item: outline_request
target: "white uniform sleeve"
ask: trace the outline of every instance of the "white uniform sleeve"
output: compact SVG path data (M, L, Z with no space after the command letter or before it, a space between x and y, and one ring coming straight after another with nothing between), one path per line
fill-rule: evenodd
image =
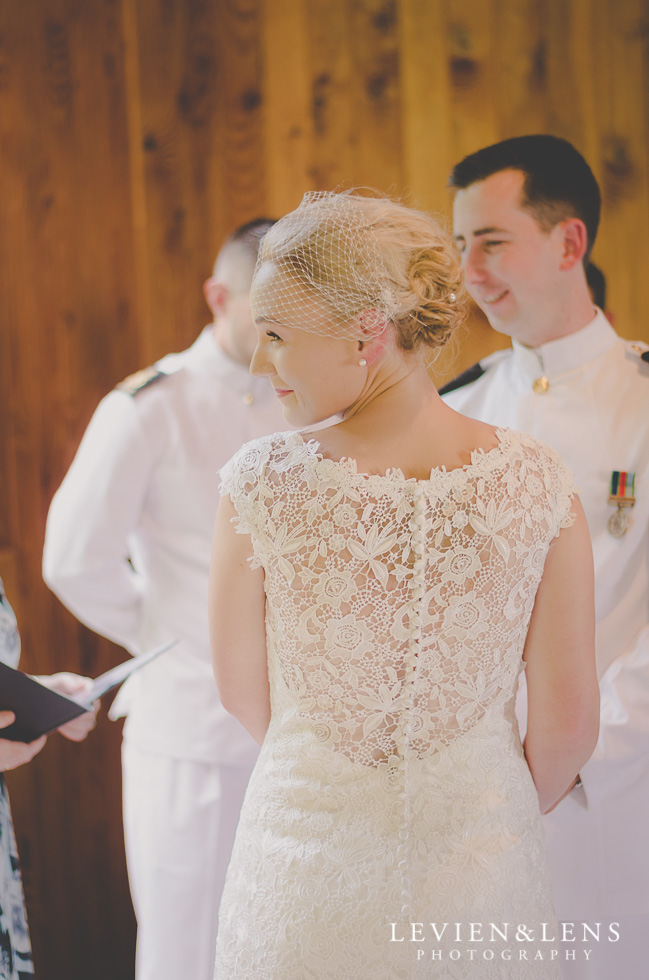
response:
M53 499L47 519L42 573L47 584L78 619L95 631L124 646L132 653L137 653L141 611L142 582L129 562L129 536L137 527L158 450L141 426L134 397L116 390L104 398L93 416L66 477Z

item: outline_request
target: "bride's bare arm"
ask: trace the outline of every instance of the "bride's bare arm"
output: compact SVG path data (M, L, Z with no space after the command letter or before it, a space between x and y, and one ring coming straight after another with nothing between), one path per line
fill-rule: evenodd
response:
M263 742L270 719L270 705L265 632L265 602L263 569L251 569L249 561L253 553L249 534L237 534L231 521L237 514L229 497L223 497L219 504L214 533L209 590L210 634L214 671L221 700L225 708L239 720L259 743Z
M580 769L590 757L596 745L599 725L599 692L595 663L595 630L592 550L586 521L581 503L577 498L572 505L577 519L572 527L563 529L550 548L536 599L524 652L528 697L528 726L524 745L526 757L538 792L541 812L548 812L571 787Z

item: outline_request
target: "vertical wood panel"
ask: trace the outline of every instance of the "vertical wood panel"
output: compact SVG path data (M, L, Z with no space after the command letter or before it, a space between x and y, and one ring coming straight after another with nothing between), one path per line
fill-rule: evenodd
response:
M459 0L459 2L444 5L446 20L445 40L450 80L450 102L453 124L454 164L465 155L501 138L503 134L498 124L498 112L494 92L494 76L496 69L496 58L502 57L498 37L494 35L495 14L498 8L498 0Z
M499 0L495 13L494 49L492 55L494 70L494 98L498 116L499 138L509 137L545 131L547 127L547 72L548 49L546 5L542 0Z
M354 41L350 5L346 2L331 4L329 0L310 0L307 10L310 43L309 56L311 113L313 122L312 155L310 170L315 188L332 189L341 186L352 186L361 182L354 166L354 149L358 135L358 123L350 96L354 66L353 45Z
M399 6L396 0L351 0L351 30L353 42L353 73L350 96L354 109L355 136L353 144L354 182L399 195L403 187L400 99Z
M599 139L598 174L604 198L603 217L596 255L607 274L610 285L610 305L616 316L616 327L625 337L647 336L647 320L645 311L649 302L649 282L642 270L649 268L649 151L646 126L642 123L646 119L647 87L641 83L649 27L647 4L642 0L632 0L622 4L607 0L602 6L597 37L597 67Z
M106 1L91 6L70 0L33 8L4 3L0 11L4 53L1 120L3 225L2 270L6 316L3 320L3 348L8 345L11 383L2 392L2 419L16 447L10 471L14 485L9 555L4 552L1 572L12 571L26 670L45 673L65 668L93 673L109 665L110 647L81 629L46 590L39 576L44 517L51 493L60 480L93 406L137 350L137 332L131 316L132 277L127 142L123 108L121 24L118 5ZM133 954L133 919L127 895L120 825L119 730L103 721L99 737L80 747L54 736L34 763L10 776L38 974L44 979L87 975L89 951L85 940L93 941L97 980L127 970Z
M133 228L133 255L135 286L133 308L140 345L141 364L153 362L158 345L156 325L152 310L150 258L147 247L147 196L146 189L140 70L136 0L122 0L123 35L124 41L124 88L128 133L127 142L129 157L129 187Z
M215 29L220 62L223 68L224 109L221 126L215 128L209 160L208 180L204 195L207 209L203 216L207 233L211 238L211 259L214 258L224 236L241 223L266 214L268 206L265 184L264 139L264 106L261 57L262 13L260 0L230 0L219 9ZM219 157L222 161L223 180L219 184L219 171L215 165Z
M444 0L403 0L401 7L401 57L404 181L416 206L438 212L448 210L448 194L446 186L450 169L455 162L452 138L453 125L445 32Z
M308 47L306 0L263 0L263 78L265 98L265 134L264 149L266 180L265 189L270 212L274 215L280 215L296 206L304 192L315 188L314 176L310 169L313 139L309 97Z
M97 674L122 654L82 627L49 594L40 580L40 556L46 510L98 399L127 373L192 340L208 316L200 290L221 240L234 226L263 212L279 215L297 204L305 190L366 183L449 215L447 172L463 155L500 138L544 129L572 140L592 164L604 192L603 223L595 255L609 279L610 302L621 334L649 339L649 0L280 0L41 0L36 4L0 0L0 289L4 312L0 335L0 411L3 422L0 482L0 563L21 621L26 669L45 672L63 667ZM134 925L125 878L120 812L119 728L102 719L98 731L81 747L54 737L33 764L10 775L40 980L131 980ZM441 379L506 342L475 315L458 350L439 359L433 371Z
M148 359L188 346L208 317L200 288L213 260L211 241L204 215L210 175L217 194L225 185L223 158L214 144L214 131L222 131L224 112L223 67L218 58L218 10L207 0L195 0L191 3L170 3L166 0L137 0L135 25L138 43L139 91L132 95L141 102L140 110L146 217L144 246L149 280L147 284L155 342ZM218 215L219 230L223 229L223 217Z

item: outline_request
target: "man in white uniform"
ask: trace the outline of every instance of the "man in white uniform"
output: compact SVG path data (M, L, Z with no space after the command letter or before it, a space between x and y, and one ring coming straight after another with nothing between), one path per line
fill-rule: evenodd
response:
M123 751L125 841L130 884L138 923L136 980L210 980L213 974L218 905L242 798L257 750L251 736L220 706L212 673L207 624L208 569L219 484L218 470L245 441L286 428L280 405L266 379L253 379L247 369L257 338L249 307L249 290L260 239L273 222L261 218L239 229L225 242L204 290L215 320L187 351L167 357L118 386L98 406L66 478L54 498L48 516L43 566L46 583L84 624L137 654L176 636L181 643L133 676L124 686L112 710L115 716L126 714Z
M454 233L463 257L468 290L495 329L512 337L513 349L491 355L441 391L449 405L466 414L493 424L525 430L556 448L574 471L592 535L596 577L597 650L601 695L601 730L598 746L576 785L545 821L557 913L561 921L602 923L600 941L583 942L583 928L578 924L561 953L565 978L647 980L646 944L649 933L649 848L646 843L649 809L649 362L646 345L622 341L591 301L583 269L597 230L600 206L598 185L583 157L565 140L540 135L510 139L472 154L454 168L450 183L455 188ZM583 950L592 949L588 962Z

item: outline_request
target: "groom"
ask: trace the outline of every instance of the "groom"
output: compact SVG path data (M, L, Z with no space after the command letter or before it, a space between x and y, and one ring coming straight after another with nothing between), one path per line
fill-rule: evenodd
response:
M620 941L595 943L588 963L567 957L562 967L565 978L640 980L646 976L646 938L649 933L649 849L645 846L649 809L649 353L645 344L627 342L618 337L601 311L592 305L584 271L597 231L600 209L599 187L587 163L569 142L546 134L508 139L466 157L451 171L450 186L455 189L454 236L462 254L468 291L496 330L512 337L513 349L493 354L441 390L448 404L465 414L493 424L525 430L558 450L575 474L592 536L596 575L597 651L601 698L601 727L598 747L571 792L544 820L557 914L560 920L591 924L619 923Z

